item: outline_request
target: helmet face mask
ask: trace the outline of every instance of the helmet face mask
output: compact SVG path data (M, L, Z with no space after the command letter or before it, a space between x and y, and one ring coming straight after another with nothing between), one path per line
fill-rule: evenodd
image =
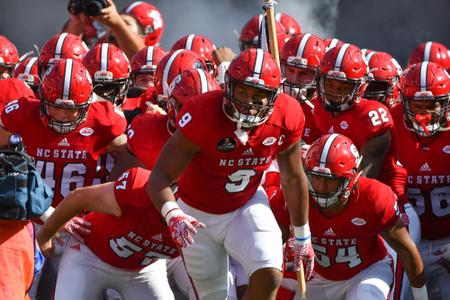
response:
M81 105L71 106L64 105L60 104L59 105L46 100L44 100L41 108L43 112L47 119L48 126L57 132L61 134L65 134L70 132L76 129L80 124L84 122L87 116L88 107L90 103L88 102ZM70 115L70 120L66 119L62 120L55 116L54 112L59 110L61 112L57 115Z
M311 195L314 199L319 207L323 209L327 209L332 208L338 206L338 205L345 193L350 182L348 178L341 176L336 176L332 174L318 170L306 170L306 173L308 181L308 188ZM322 181L322 187L316 183L319 182Z
M314 142L309 149L304 160L305 172L307 176L309 191L313 199L320 209L327 209L337 207L347 201L352 191L356 187L356 183L361 173L358 169L362 158L359 154L355 146L349 138L339 134L332 134L323 136Z
M298 101L303 102L307 100L311 100L315 96L316 92L316 87L317 77L318 73L317 68L306 66L307 67L299 66L295 66L287 64L282 64L281 68L285 78L283 82L283 92L297 99Z
M129 86L129 82L128 77L124 79L119 79L112 82L104 83L96 81L93 82L94 86L94 92L99 96L109 101L114 104L119 104L125 99Z
M268 53L260 49L251 49L242 52L232 61L225 75L225 95L223 105L225 115L231 120L236 123L238 131L242 129L249 130L264 123L269 118L271 114L281 87L281 71L272 56Z
M381 103L386 104L388 103L391 96L393 95L395 87L399 81L396 79L392 79L390 80L368 80L367 85L364 92L363 97L368 99L375 100Z
M276 97L278 92L258 86L249 82L239 82L234 80L228 76L226 76L226 83L229 87L226 92L226 98L224 102L226 115L234 121L237 122L242 129L248 130L260 125L268 119L273 110ZM250 97L246 96L250 93Z
M350 109L353 105L359 101L360 92L364 82L362 80L340 79L327 76L319 76L318 83L318 94L320 95L320 99L324 102L326 109L333 112L339 112L344 111Z
M416 133L422 136L431 136L435 134L449 122L450 122L450 106L449 95L438 97L420 97L412 98L402 97L402 99L408 122Z
M431 62L423 62L413 66L402 76L400 93L402 102L405 122L406 127L421 136L432 136L436 134L440 131L450 130L450 77L443 67Z

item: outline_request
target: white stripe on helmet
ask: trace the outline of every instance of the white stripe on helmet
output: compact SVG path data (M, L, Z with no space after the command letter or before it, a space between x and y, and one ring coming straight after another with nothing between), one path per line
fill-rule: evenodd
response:
M70 90L72 75L73 60L71 59L67 59L65 63L65 64L64 85L62 99L66 99L69 100L70 98Z
M320 158L319 167L322 168L326 168L327 159L331 146L336 138L338 137L338 134L331 134L327 139L322 150Z
M35 63L38 58L36 57L32 57L29 62L28 62L26 66L23 74L30 74L34 63Z
M303 58L303 54L307 43L311 36L311 34L310 33L306 33L302 38L298 47L296 57L300 57Z
M201 93L206 93L208 90L208 83L207 78L205 72L201 69L195 69L199 75L200 77L200 81Z
M334 71L340 71L341 65L344 58L346 52L350 45L351 44L346 43L342 45L342 46L339 50L339 52L336 58Z
M108 65L108 56L109 44L107 43L102 43L101 48L100 66L100 71L107 71Z
M176 50L170 57L166 64L163 72L162 83L163 91L163 95L168 96L169 94L169 87L170 83L168 82L168 78L170 71L172 65L177 56L185 50L186 49L178 49L180 50Z
M134 8L144 2L141 1L137 1L128 6L126 10L125 11L126 14L129 14Z
M433 42L429 41L427 42L426 42L424 50L423 61L430 61L430 57L431 51L432 43Z
M426 61L421 64L420 73L420 91L425 92L423 91L427 91L427 73L429 62Z
M194 40L195 36L195 34L190 34L187 38L186 42L185 49L190 50L192 50Z
M147 48L146 55L146 65L153 65L154 46L151 46Z
M61 59L62 50L64 43L65 40L68 34L69 33L62 33L59 37L56 44L55 49L55 54L54 58L57 59Z
M253 77L259 79L260 77L263 65L264 55L264 51L261 49L256 49L256 56L254 68L253 73Z

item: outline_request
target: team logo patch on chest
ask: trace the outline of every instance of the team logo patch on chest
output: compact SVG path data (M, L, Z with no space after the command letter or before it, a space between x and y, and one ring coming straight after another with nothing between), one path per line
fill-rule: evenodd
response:
M263 140L262 144L266 146L270 146L274 144L277 140L275 137L267 137L267 138Z
M443 147L442 150L444 153L449 154L450 154L450 145L447 145Z
M221 152L226 153L233 151L237 146L237 144L235 140L231 137L227 137L219 141L215 149Z
M92 128L88 127L83 127L85 128L80 129L79 133L83 136L87 136L86 137L91 135L95 132L94 131Z
M342 121L340 124L340 127L345 130L348 129L349 126L347 122L346 121Z
M351 221L354 225L358 226L362 226L366 224L367 222L363 219L359 217L356 217L351 220Z

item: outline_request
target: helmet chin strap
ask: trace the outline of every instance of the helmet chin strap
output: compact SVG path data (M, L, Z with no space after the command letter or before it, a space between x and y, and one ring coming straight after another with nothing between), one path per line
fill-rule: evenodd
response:
M430 135L430 133L428 130L427 125L426 127L427 122L430 122L432 118L431 114L415 114L414 118L415 118L416 122L417 121L424 131L426 135Z
M243 145L247 145L246 144L248 141L249 137L247 131L242 129L243 117L241 117L237 122L237 130L234 131L234 132L236 136Z

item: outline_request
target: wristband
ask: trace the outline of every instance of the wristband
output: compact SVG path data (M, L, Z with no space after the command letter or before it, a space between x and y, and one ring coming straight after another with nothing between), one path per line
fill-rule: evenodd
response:
M169 215L170 212L177 209L181 210L177 203L174 201L168 201L162 206L161 210L161 214L168 224L168 218L169 220L171 219L167 217L171 217L171 215Z
M53 206L48 206L50 207L39 217L43 222L47 222L45 221L50 217L53 212L54 212L55 208L51 207Z
M306 225L300 226L294 226L294 232L295 240L298 242L303 242L309 239L310 239L311 235L310 228L308 223L304 224Z
M428 295L426 285L421 286L423 287L417 288L411 286L411 288L413 295L414 300L428 300Z

